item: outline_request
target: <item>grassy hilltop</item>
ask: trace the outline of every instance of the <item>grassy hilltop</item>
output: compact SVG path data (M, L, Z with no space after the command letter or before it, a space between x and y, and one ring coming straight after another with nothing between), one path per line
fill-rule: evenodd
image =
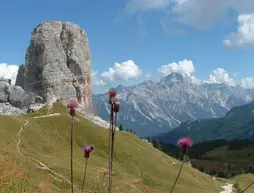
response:
M0 116L0 192L8 192L11 188L13 193L18 192L69 192L70 169L70 130L71 120L65 107L58 103L55 103L52 108L51 113L60 113L60 116L33 118L39 116L47 115L47 108L43 108L35 113L20 117ZM148 185L152 187L152 193L167 193L172 186L180 166L179 162L156 149L141 140L132 133L122 132L117 132L116 134L114 163L113 168L113 192L117 193L146 192L144 188ZM80 188L84 169L83 146L87 144L91 144L95 147L95 151L89 160L86 187L86 193L106 193L108 176L105 170L108 166L108 132L105 128L100 128L87 120L83 119L81 115L77 115L75 121L74 148L74 174L75 192L80 192ZM222 183L197 170L185 165L181 176L175 190L175 193L218 193L222 190L220 186ZM105 187L103 184L103 176L105 175L104 181ZM20 129L27 123L23 130Z

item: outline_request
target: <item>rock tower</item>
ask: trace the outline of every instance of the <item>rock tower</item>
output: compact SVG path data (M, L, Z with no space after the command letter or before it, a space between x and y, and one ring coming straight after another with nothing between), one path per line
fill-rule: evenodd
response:
M57 21L46 21L37 26L32 33L32 38L26 53L25 61L25 65L20 66L18 73L16 84L28 92L33 92L37 96L41 96L43 100L48 102L56 100L60 100L64 102L67 102L74 99L84 106L87 110L91 110L92 103L91 82L91 72L92 74L91 58L88 39L85 31L75 24L68 22L64 23Z

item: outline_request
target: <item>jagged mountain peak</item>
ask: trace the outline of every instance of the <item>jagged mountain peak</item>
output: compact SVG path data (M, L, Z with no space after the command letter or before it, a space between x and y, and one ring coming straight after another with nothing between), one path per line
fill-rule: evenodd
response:
M180 125L181 122L192 121L199 119L223 117L229 109L235 106L243 105L254 99L254 92L240 87L233 87L225 85L193 84L189 76L184 76L178 73L173 73L158 82L150 81L146 81L138 85L125 87L125 86L120 85L114 89L117 91L117 97L121 104L121 111L118 118L120 123L124 125L125 128L134 130L138 135L143 136L154 135L168 131ZM108 121L109 111L107 95L95 95L93 98L93 102L94 108L99 116Z

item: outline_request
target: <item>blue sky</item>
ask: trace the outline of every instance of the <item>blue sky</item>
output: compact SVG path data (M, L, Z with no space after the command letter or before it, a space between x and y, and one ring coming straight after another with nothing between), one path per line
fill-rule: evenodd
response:
M198 80L221 83L240 84L247 88L254 88L254 50L254 0L242 0L240 4L238 0L227 0L223 1L215 0L205 0L201 2L197 0L103 0L74 0L70 1L60 0L46 0L37 2L30 0L19 1L15 0L2 0L0 4L0 21L1 25L0 48L0 76L11 76L14 68L6 68L6 65L19 65L24 63L26 49L29 44L32 30L40 23L46 20L52 20L69 21L80 25L87 32L91 49L93 72L94 70L93 87L94 94L103 92L111 86L115 86L119 84L128 85L139 83L147 79L156 80L174 71L193 77ZM114 63L118 63L117 68Z

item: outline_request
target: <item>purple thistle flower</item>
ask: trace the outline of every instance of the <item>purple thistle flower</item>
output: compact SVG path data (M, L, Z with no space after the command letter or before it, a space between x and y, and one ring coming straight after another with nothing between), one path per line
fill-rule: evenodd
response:
M94 151L94 147L90 145L86 145L88 146L85 146L83 150L84 152L84 156L85 158L89 158L90 157L90 153Z
M83 152L84 150L85 164L85 169L83 179L82 186L82 190L81 192L83 193L84 192L85 184L86 175L87 169L88 158L90 157L90 153L94 151L94 147L90 145L88 145L84 147Z
M192 139L191 139L187 137L184 137L180 138L177 142L178 146L182 149L183 153L188 153L188 147L191 147L192 145Z
M182 163L177 176L173 186L170 192L171 193L173 193L175 187L182 171L184 163L184 157L186 153L187 155L188 151L188 147L192 146L192 140L190 138L186 137L184 137L180 138L177 142L178 146L182 149L183 155Z
M71 101L67 104L67 108L70 109L70 113L69 111L70 116L74 117L75 116L76 108L78 108L78 103L75 101Z

